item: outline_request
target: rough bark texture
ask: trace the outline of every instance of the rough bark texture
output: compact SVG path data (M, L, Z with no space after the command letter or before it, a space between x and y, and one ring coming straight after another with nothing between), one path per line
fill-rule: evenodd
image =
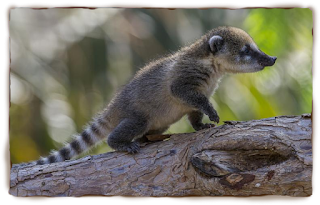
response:
M239 122L229 121L221 126L187 134L177 134L171 135L169 140L147 143L138 154L132 155L120 152L114 152L93 156L88 156L80 159L47 165L40 165L20 164L12 166L10 181L10 194L17 196L71 196L94 195L164 196L233 195L237 196L260 195L274 195L307 196L312 195L312 144L311 140L312 126L310 113L299 116L283 116L245 122Z

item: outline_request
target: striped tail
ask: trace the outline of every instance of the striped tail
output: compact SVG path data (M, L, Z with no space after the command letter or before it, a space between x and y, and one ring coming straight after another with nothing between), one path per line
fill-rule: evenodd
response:
M98 118L88 125L81 134L77 135L76 135L74 140L67 144L61 149L59 151L55 151L53 152L47 157L42 158L37 161L38 166L39 165L48 164L68 160L84 152L101 141L108 136L109 132L109 130L106 122L102 118Z

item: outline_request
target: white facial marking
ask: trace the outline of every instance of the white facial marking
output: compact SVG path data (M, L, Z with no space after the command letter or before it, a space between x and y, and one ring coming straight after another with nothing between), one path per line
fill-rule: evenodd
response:
M251 60L251 56L247 55L246 55L244 59L247 61L250 61Z
M235 60L236 60L237 63L240 62L241 58L240 60L240 56L237 55Z
M246 50L246 46L243 46L241 49L242 53L243 52Z
M251 45L250 43L250 46L253 50L258 51L259 50L257 46L257 45L252 43Z

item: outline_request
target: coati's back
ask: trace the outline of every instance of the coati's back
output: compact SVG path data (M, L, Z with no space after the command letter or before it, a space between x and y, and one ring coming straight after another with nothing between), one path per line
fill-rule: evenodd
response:
M175 64L179 60L179 55L172 55L151 63L140 70L138 72L132 80L122 89L108 108L108 111L111 119L113 115L115 119L119 119L113 124L117 124L124 118L130 117L131 113L135 113L139 112L139 114L144 116L148 119L149 129L152 130L166 127L181 118L186 112L181 113L182 110L187 108L175 100L171 94L170 86L172 74Z

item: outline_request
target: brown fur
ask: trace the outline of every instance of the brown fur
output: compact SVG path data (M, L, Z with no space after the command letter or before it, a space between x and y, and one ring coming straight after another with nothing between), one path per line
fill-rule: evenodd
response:
M251 37L241 29L229 27L220 27L210 31L194 43L189 46L183 48L174 54L150 63L139 71L134 77L113 99L106 108L89 125L82 134L78 135L77 139L71 143L66 145L63 149L46 158L39 160L37 164L49 163L66 160L85 150L90 146L107 137L109 145L116 150L134 153L139 152L139 144L135 140L149 133L155 134L159 134L163 132L172 124L180 119L187 114L191 123L195 130L203 129L211 126L207 124L201 122L203 114L209 115L209 119L218 123L220 118L208 99L214 92L217 88L220 80L225 73L249 72L255 72L261 70L266 66L272 66L277 58L268 56L258 49Z

